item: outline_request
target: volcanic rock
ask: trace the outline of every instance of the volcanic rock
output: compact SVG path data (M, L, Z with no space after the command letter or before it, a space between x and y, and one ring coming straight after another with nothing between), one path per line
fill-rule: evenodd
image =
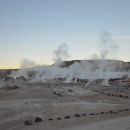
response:
M35 118L35 122L41 122L43 120L41 118L37 117Z
M26 120L24 123L25 126L28 126L32 125L32 121L30 120Z

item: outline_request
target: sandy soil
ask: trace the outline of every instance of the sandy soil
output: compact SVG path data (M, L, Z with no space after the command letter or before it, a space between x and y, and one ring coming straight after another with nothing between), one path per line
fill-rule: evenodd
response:
M92 84L86 87L83 83L69 84L60 84L62 83L54 84L44 84L35 84L31 86L25 88L21 88L8 91L0 89L0 130L130 130L130 92L124 91L118 91L123 89L121 87L112 86L108 87L100 86L97 84ZM24 121L29 119L33 121L31 126L25 126ZM36 123L35 120L36 116L42 118L42 122ZM123 98L118 95L127 96L129 98ZM63 118L67 116L71 117L68 120ZM79 114L81 117L75 117L75 114ZM59 116L62 120L56 120ZM85 112L86 116L81 115ZM49 119L54 119L50 122ZM111 94L110 96L107 94Z

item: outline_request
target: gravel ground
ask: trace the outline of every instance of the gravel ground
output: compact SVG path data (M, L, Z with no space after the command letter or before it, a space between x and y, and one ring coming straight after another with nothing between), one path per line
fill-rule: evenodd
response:
M108 87L100 86L93 84L86 86L83 84L75 83L77 84L61 84L59 83L54 85L52 84L40 84L34 85L24 88L20 88L7 91L0 89L0 130L109 130L130 130L130 92L121 91L123 92L116 91L115 87L110 86ZM26 127L23 122L27 120L32 120L32 125ZM35 122L36 117L42 118L42 122ZM128 98L124 98L116 95L128 96ZM75 113L79 115L79 117L75 117Z

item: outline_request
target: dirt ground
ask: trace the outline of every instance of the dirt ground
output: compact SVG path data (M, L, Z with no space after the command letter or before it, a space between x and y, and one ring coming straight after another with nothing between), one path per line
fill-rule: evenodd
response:
M0 89L0 130L130 130L130 94L129 87L120 85L119 84L108 86L101 86L97 83L91 84L87 86L83 83L68 84L64 84L59 82L55 83L38 83L27 87L15 89L8 91ZM32 125L26 127L23 122L27 120L32 120ZM42 122L35 122L36 117L42 118ZM75 113L79 115L79 117L75 117ZM56 119L60 117L60 120Z

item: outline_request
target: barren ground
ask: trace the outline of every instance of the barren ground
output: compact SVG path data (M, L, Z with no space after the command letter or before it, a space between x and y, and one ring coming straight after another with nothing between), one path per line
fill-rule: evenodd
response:
M129 87L127 89L121 85L117 83L116 86L112 86L108 87L102 86L102 87L97 83L86 86L82 83L69 84L65 84L58 82L51 83L45 84L46 83L35 84L29 87L10 90L11 91L0 90L0 130L130 130L130 91L128 91ZM33 121L31 126L25 126L24 121L29 119ZM42 118L42 122L36 123L35 121L35 117L39 117ZM75 117L75 114L79 114L81 117ZM68 119L63 119L67 116L71 117ZM59 116L62 120L56 120ZM85 112L86 116L81 115ZM54 119L50 122L49 119Z

